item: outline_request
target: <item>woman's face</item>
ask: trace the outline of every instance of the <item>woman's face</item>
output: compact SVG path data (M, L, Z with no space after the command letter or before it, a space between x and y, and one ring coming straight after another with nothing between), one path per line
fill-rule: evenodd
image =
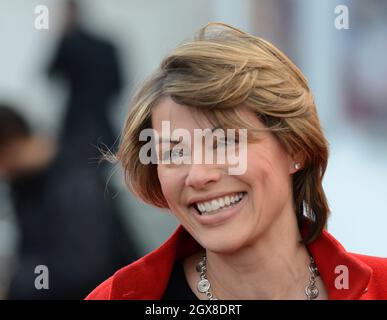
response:
M246 246L252 245L281 215L292 210L292 199L291 176L294 172L294 162L277 140L270 132L260 132L258 137L259 141L247 143L246 161L246 171L240 175L229 175L228 164L205 164L203 160L202 164L158 164L158 176L163 193L171 211L190 234L205 248L214 252L223 253L232 252ZM203 115L193 114L191 108L175 103L171 98L164 98L154 107L152 115L152 127L162 137L162 121L169 121L171 130L182 128L189 131L194 138L194 129L213 128L209 121ZM265 127L254 113L245 109L241 109L241 113L249 123L259 128ZM193 142L190 146L194 155L198 146ZM167 146L163 146L164 153Z

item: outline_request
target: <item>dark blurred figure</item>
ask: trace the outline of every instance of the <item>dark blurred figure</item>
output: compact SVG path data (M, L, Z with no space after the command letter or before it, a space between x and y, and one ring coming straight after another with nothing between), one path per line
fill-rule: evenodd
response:
M18 252L18 263L14 270L14 275L11 281L7 295L7 299L82 299L99 283L115 271L138 257L132 241L123 229L118 213L105 191L105 183L88 164L74 161L77 156L72 148L57 148L54 142L44 137L33 134L24 119L10 107L0 105L0 177L9 182L11 189L11 194L20 233L20 242ZM36 290L34 283L37 276L34 272L36 265L46 265L49 270L49 290Z
M106 146L111 150L115 141L115 135L108 118L108 111L112 98L118 93L122 86L122 79L115 49L110 43L91 34L82 28L79 24L79 11L76 1L68 1L66 5L65 22L63 34L53 59L49 67L49 75L59 74L66 80L70 88L70 94L63 125L60 144L71 144L79 156L86 161L97 159L100 155L96 146Z

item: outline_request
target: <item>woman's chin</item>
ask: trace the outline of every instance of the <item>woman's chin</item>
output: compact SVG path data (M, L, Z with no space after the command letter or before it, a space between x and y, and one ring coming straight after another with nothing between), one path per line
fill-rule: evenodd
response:
M231 254L238 251L244 246L244 242L240 239L236 239L231 237L225 237L219 238L207 237L204 239L202 239L201 244L203 248L214 253L221 254Z

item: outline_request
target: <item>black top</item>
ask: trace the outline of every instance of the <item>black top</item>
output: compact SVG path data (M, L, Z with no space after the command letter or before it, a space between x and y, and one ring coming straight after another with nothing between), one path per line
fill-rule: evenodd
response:
M168 284L168 285L161 300L199 300L192 291L188 284L185 276L182 262L176 261L174 264Z

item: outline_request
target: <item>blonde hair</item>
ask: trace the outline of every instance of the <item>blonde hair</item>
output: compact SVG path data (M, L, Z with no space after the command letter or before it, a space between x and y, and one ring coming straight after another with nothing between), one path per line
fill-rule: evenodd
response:
M303 165L301 170L293 175L293 196L299 228L303 227L305 206L314 217L312 225L303 239L304 244L312 241L319 236L326 225L329 210L322 184L322 180L326 169L328 156L328 145L321 128L313 98L305 78L299 69L279 50L267 41L221 23L211 23L200 29L194 40L182 44L165 57L158 68L133 97L117 157L124 169L126 183L131 191L147 203L163 208L167 207L157 175L157 164L143 165L139 159L140 148L147 142L139 141L140 132L144 129L151 128L151 119L152 107L156 105L162 97L169 97L177 103L189 106L206 114L211 120L223 127L238 128L250 127L239 114L238 107L244 106L256 113L266 126L277 138L290 155L301 155Z

